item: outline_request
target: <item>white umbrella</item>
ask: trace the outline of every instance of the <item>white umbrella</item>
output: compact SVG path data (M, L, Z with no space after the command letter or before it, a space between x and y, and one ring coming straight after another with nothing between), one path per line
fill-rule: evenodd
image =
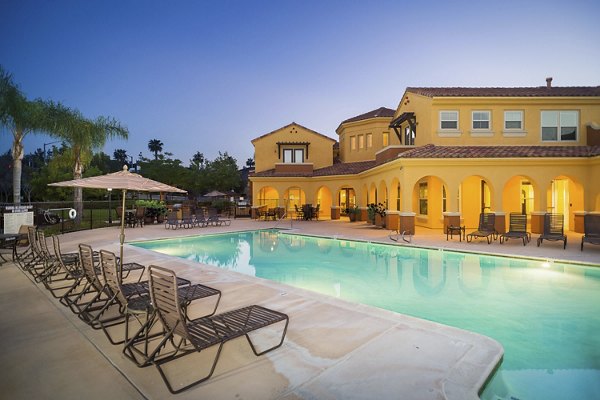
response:
M185 191L169 185L146 178L138 174L129 172L128 168L125 164L123 170L115 173L73 180L54 183L49 184L49 186L60 187L75 187L99 189L118 189L122 190L122 207L120 239L120 252L121 264L123 264L123 249L125 234L124 235L125 219L125 203L126 193L128 190L135 191L158 192L181 193L188 193Z

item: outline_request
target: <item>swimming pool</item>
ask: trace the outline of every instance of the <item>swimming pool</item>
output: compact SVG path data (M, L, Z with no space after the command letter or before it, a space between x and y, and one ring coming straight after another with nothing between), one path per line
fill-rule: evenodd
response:
M255 231L131 243L135 246L295 286L352 301L422 318L484 334L498 340L505 348L504 361L482 395L482 399L531 399L600 398L600 268L436 250L296 235L275 231Z

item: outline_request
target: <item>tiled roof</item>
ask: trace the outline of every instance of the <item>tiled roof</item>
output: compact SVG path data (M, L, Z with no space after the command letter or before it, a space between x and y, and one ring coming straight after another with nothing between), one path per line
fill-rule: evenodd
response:
M600 156L600 146L437 146L432 144L428 144L399 154L397 158L503 158L546 157L553 158L576 157L587 157Z
M395 114L395 110L384 107L379 108L371 111L351 118L345 120L339 125L350 122L355 122L359 121L373 118L382 117L392 118Z
M273 169L272 169L253 174L254 177L306 177L323 176L346 175L354 175L372 168L376 165L374 160L370 161L366 161L349 163L337 163L330 166L314 170L312 173L305 173L299 172L289 173L291 172L278 173Z
M600 97L600 86L583 87L551 87L543 86L541 87L491 87L487 88L465 87L407 87L406 92L416 93L428 97Z

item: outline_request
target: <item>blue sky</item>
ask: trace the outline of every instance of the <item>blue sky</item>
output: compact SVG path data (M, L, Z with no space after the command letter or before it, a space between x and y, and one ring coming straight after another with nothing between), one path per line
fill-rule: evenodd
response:
M241 167L254 152L250 140L294 121L336 139L335 129L342 120L383 106L396 109L406 86L543 86L548 75L554 77L553 86L600 86L600 2L596 1L411 1L201 1L97 0L57 1L1 0L0 61L29 98L51 99L79 109L86 117L112 116L130 129L129 141L109 141L103 150L111 156L115 148L125 148L135 159L140 152L149 157L148 140L160 139L165 149L186 164L197 150L213 160L221 150L229 152ZM53 140L49 137L32 135L25 141L26 154ZM0 152L10 150L11 138L6 130L0 134Z

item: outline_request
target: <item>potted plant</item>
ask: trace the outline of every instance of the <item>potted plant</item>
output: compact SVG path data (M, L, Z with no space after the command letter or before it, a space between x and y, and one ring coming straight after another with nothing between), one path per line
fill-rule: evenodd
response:
M136 200L136 206L141 207L145 207L146 210L145 215L145 223L149 223L151 224L155 222L155 219L158 223L162 223L167 212L167 208L163 202L155 200Z
M355 222L360 211L358 207L354 206L355 207L350 207L345 209L345 213L348 215L350 222Z
M385 227L385 220L386 212L384 204L380 203L374 204L376 203L369 203L367 211L369 221L375 225Z

